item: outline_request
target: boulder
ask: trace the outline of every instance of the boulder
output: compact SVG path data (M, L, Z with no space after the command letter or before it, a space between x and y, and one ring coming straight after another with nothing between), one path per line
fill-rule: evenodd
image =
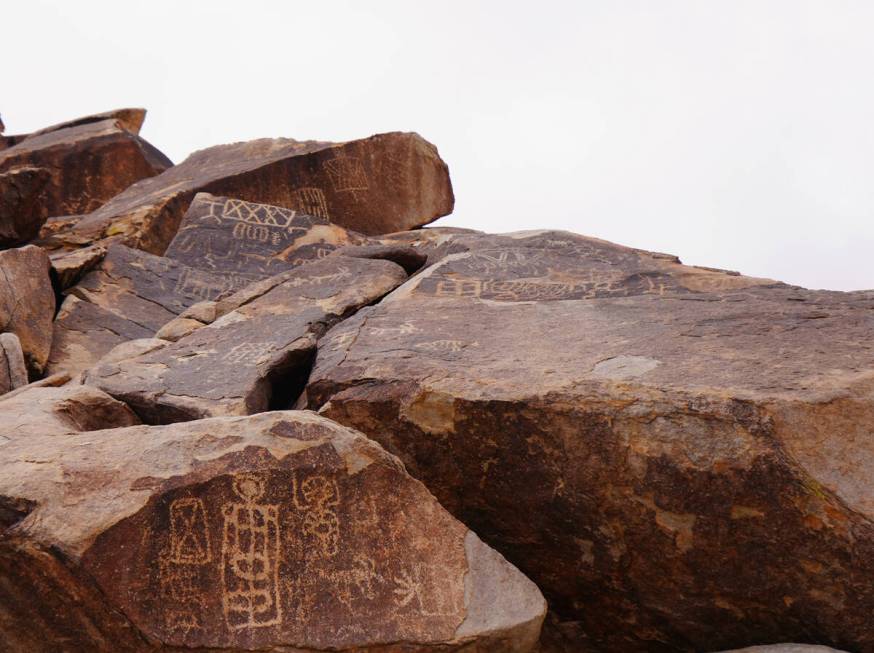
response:
M297 210L198 193L185 213L178 232L164 255L194 268L252 281L272 276L297 265L323 257L340 246L362 242L364 238L331 223L324 217L308 215Z
M28 376L23 353L18 337L12 333L0 333L0 395L24 386L28 384Z
M0 252L0 332L14 333L18 337L30 375L37 378L44 370L52 343L52 321L55 309L55 296L49 276L49 258L43 250L33 245Z
M238 303L238 307L206 326L192 331L171 344L130 359L98 365L85 374L85 381L128 403L146 423L166 423L224 415L242 415L291 406L300 394L310 369L318 339L329 327L355 310L380 298L405 280L407 276L400 267L388 261L349 258L324 260L299 267L282 276L282 281L260 295L248 295Z
M546 596L567 650L626 651L716 650L769 641L815 641L848 650L874 651L874 485L874 351L866 345L874 336L874 292L843 293L807 290L727 272L683 266L676 258L559 232L542 232L504 236L454 235L444 244L457 249L382 300L335 327L323 338L306 391L308 406L377 440L401 459L447 508L535 581Z
M775 644L771 645L755 646L742 649L736 649L732 651L726 651L722 653L844 653L828 647L815 645L793 644Z
M75 373L91 366L114 346L127 340L152 336L165 324L175 318L188 307L201 301L218 299L230 294L246 281L191 268L171 259L156 256L115 243L109 246L103 258L98 258L99 264L75 285L65 291L67 296L54 323L54 337L48 369L52 372L65 371ZM85 256L87 248L69 256L81 259L100 256L100 250ZM83 265L95 263L79 261Z
M3 237L0 245L14 245L33 238L49 216L89 213L138 180L158 174L173 165L166 157L136 134L125 128L126 120L109 119L95 122L89 122L29 136L13 146L0 151L0 233ZM29 174L27 183L35 185L42 179L42 184L35 195L21 192L21 175L8 174L25 167L38 170Z
M536 586L443 509L421 483L409 476L397 460L364 436L306 411L268 413L244 418L218 418L160 427L135 427L58 435L6 433L0 489L10 522L0 545L0 639L8 650L33 652L66 650L111 651L195 650L395 651L531 651L535 645L546 606Z
M66 290L78 283L82 276L96 267L103 259L106 253L106 248L99 245L94 245L77 250L53 252L49 253L55 286L60 291Z
M92 241L117 234L124 237L126 244L157 254L165 253L196 193L203 192L295 210L365 234L377 234L409 229L426 224L452 211L454 200L447 166L440 158L435 147L416 134L395 132L344 143L267 139L217 146L196 152L180 164L151 179L144 180L129 188L67 230L53 235L57 242L77 248L84 238Z
M41 214L40 204L43 194L43 190L50 181L51 171L47 168L28 166L21 166L0 172L0 247L6 247L26 242L36 237L44 220Z
M139 419L125 404L114 399L94 387L70 384L62 387L39 387L36 383L13 394L0 396L0 447L29 439L61 436L69 433L140 425ZM6 455L9 450L4 450L4 457L0 466L6 474L14 460ZM0 496L0 504L9 497ZM8 527L9 523L4 523L3 528Z

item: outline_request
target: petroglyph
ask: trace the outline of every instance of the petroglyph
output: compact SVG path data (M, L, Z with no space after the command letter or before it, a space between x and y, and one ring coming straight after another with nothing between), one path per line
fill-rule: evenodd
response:
M409 335L422 332L420 328L415 326L411 321L406 321L397 326L383 327L368 327L371 334L375 336L386 336Z
M211 556L210 544L207 529L207 520L206 511L201 499L194 497L176 499L170 506L170 535L169 562L181 564L202 564L210 562Z
M340 192L345 192L364 191L368 190L368 179L362 161L356 157L346 156L328 160L324 163L324 167L330 178L335 191Z
M223 592L223 608L227 626L234 630L274 626L281 623L282 617L279 595L278 569L280 548L280 528L278 516L278 505L261 503L265 489L265 480L254 475L246 474L235 477L232 483L234 491L240 500L225 505L222 510L223 518L221 579Z
M457 352L461 351L466 347L471 346L475 347L480 346L478 342L467 343L460 340L453 340L445 339L428 342L417 343L415 347L422 350L434 352Z
M242 363L255 362L258 358L271 350L273 343L267 342L244 342L235 346L223 355L221 360L230 363Z
M241 200L228 198L223 203L220 214L220 219L235 220L248 224L284 228L291 228L293 220L297 212L293 210L270 205L252 203ZM218 203L212 203L212 207Z
M305 534L315 539L322 554L326 557L332 557L336 555L339 549L340 531L336 509L339 505L340 499L339 489L335 480L324 476L316 475L301 480L294 476L294 499L296 507L303 512L303 526Z
M329 221L330 217L324 192L320 188L314 187L304 187L294 191L292 194L298 211L304 214L323 218Z
M197 298L201 300L214 300L240 289L253 280L242 276L228 274L221 277L220 281L216 281L217 277L199 270L190 268L183 268L180 272L177 282L174 288L174 292L185 296Z
M423 616L432 617L442 617L455 615L463 608L462 601L463 591L459 592L460 581L457 570L428 567L422 564L416 563L403 569L394 577L393 599L396 607L409 609Z

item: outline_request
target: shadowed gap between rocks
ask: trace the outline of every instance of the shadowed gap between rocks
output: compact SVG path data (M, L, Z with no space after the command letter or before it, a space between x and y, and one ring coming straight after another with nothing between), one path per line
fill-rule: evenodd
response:
M317 348L313 346L311 350L291 352L287 360L270 371L264 380L269 398L267 404L266 411L284 410L294 407L304 390L309 380L310 375L315 363Z

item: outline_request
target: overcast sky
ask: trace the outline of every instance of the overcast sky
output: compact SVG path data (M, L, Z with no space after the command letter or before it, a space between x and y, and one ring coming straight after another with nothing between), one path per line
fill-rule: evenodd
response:
M677 254L687 263L727 268L815 288L854 289L874 287L874 1L604 0L597 2L349 2L209 1L88 2L17 0L3 4L1 111L8 133L25 132L80 115L125 106L145 106L149 111L142 135L177 162L199 147L267 136L342 141L390 130L415 130L437 145L450 167L457 200L455 214L436 223L500 232L545 227L571 230L628 245Z

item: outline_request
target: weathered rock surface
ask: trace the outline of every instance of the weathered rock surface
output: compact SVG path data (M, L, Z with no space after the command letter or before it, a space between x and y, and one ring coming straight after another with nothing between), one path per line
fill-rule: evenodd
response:
M0 247L6 247L26 242L36 237L44 220L41 216L40 202L42 198L43 190L51 178L51 172L46 168L27 166L19 166L0 173Z
M300 264L323 257L340 246L362 242L364 238L328 221L325 217L308 215L297 210L198 193L185 214L178 232L168 247L165 256L179 261L191 267L250 281L272 276Z
M20 342L17 336L12 333L0 333L0 395L28 384L28 375Z
M128 245L158 254L166 250L196 193L203 192L296 210L365 234L387 233L424 225L452 211L454 200L447 167L438 154L436 148L416 134L395 132L344 143L266 139L213 147L195 153L157 177L139 182L65 231L54 234L55 241L77 247L84 240L95 240L120 234Z
M149 651L159 647L178 649L344 651L529 651L534 646L546 606L535 586L443 509L421 483L407 475L398 461L361 435L310 413L295 410L240 418L220 418L161 427L138 427L57 435L6 433L0 488L11 522L0 543L0 639L9 651Z
M224 415L246 415L274 408L287 408L296 400L307 378L318 339L328 328L351 312L382 297L407 278L402 268L388 261L348 258L314 262L292 270L264 284L269 289L259 296L245 289L246 296L237 307L209 325L195 330L167 346L128 360L98 365L87 373L85 381L128 403L146 423L164 423Z
M49 257L39 248L32 245L0 252L0 332L14 333L18 337L29 372L33 377L41 374L46 364L52 342L52 321L55 309L55 297L49 275Z
M167 158L135 133L124 127L131 121L109 119L96 122L87 122L32 135L13 146L0 151L0 230L0 245L17 244L34 237L49 216L89 213L138 180L158 174L172 165ZM36 171L23 176L21 169L26 167ZM39 184L39 191L33 190Z
M323 339L307 390L309 406L374 438L396 454L445 506L533 579L546 594L568 650L631 651L717 650L769 641L812 641L854 651L874 651L874 444L874 293L838 293L805 290L724 272L681 266L677 259L554 231L506 236L448 235L440 247L456 250L381 301L332 329Z
M106 248L99 245L94 245L77 250L53 252L49 254L56 288L60 291L66 290L76 284L84 274L95 268L103 259L106 253Z
M97 267L83 277L80 282L66 291L67 296L54 323L54 337L48 369L52 372L66 371L75 373L91 366L114 346L129 339L149 337L191 305L207 299L218 299L232 293L244 281L191 268L171 259L156 256L118 244L111 244Z

